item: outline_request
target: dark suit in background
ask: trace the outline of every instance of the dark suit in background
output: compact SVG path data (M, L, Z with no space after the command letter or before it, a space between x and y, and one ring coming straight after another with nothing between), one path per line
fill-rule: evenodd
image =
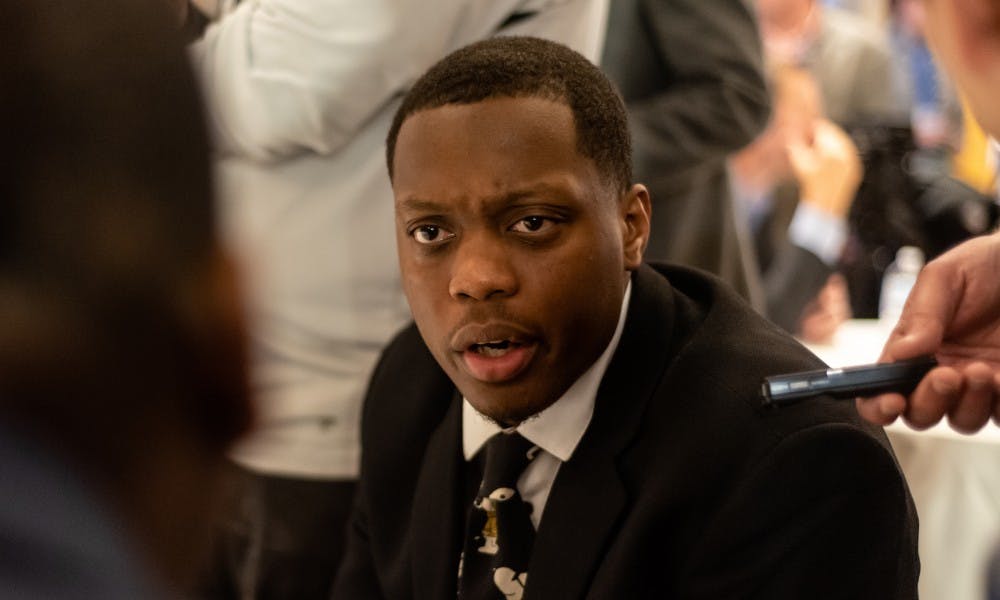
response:
M635 179L648 185L653 203L651 239L646 254L647 260L665 260L714 272L762 309L757 272L744 222L735 218L725 165L728 155L749 143L763 130L769 115L769 99L762 67L761 45L753 12L742 0L615 0L611 5L602 68L618 86L626 102L632 132Z
M775 411L762 410L759 392L761 377L779 372L819 368L822 363L716 281L683 268L664 268L668 280L647 266L634 275L632 296L621 340L599 388L593 418L573 457L560 467L542 517L530 564L526 598L553 600L561 598L916 598L916 518L909 492L882 430L860 421L851 404L821 398ZM461 397L425 347L415 327L409 327L387 348L374 374L365 405L361 483L345 559L333 598L454 598L456 577L469 491L479 482L461 454Z

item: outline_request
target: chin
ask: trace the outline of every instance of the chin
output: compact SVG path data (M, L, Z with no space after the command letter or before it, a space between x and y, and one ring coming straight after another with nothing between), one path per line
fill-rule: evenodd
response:
M535 398L539 396L512 389L506 390L497 390L478 390L473 394L463 394L474 408L479 412L502 427L510 427L530 419L547 408L557 400L558 396L541 403L536 402L525 403L525 398Z

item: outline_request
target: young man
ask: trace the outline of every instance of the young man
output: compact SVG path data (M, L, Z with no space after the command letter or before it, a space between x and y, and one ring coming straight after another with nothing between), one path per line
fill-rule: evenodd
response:
M966 242L929 263L921 273L901 317L882 354L883 361L901 360L934 353L941 366L929 372L909 398L892 393L858 401L858 411L873 423L889 424L901 415L914 428L927 428L947 415L953 428L967 432L978 430L992 418L1000 422L1000 254L1000 232ZM1000 0L924 0L925 32L931 46L967 100L984 131L1000 138L1000 107L994 98L1000 87Z
M493 35L531 35L560 41L597 60L608 0L380 0L260 0L243 2L210 27L191 51L203 82L220 160L216 163L226 230L249 264L253 381L261 416L259 429L233 451L240 491L222 526L223 553L212 584L219 595L295 597L304 600L329 598L332 576L343 555L343 537L360 468L360 419L367 382L382 349L409 320L393 245L392 193L383 168L383 143L401 97L423 71L454 49Z
M631 182L628 128L623 103L606 78L584 58L560 45L531 38L507 38L478 43L450 55L422 77L405 99L389 133L387 155L395 196L397 241L404 286L416 323L389 345L376 369L365 405L361 483L346 558L335 585L335 598L512 598L643 597L914 597L917 571L915 517L905 484L882 432L858 420L851 406L820 398L775 412L763 409L758 389L765 374L820 367L819 362L715 280L684 268L652 268L641 263L650 225L647 189Z
M129 0L68 0L42 3L7 2L0 4L0 32L6 52L0 67L0 126L4 133L0 164L0 505L0 595L6 598L154 598L178 595L204 555L218 478L227 448L250 425L241 317L233 273L215 238L207 135L194 81L179 37L170 34L165 6Z

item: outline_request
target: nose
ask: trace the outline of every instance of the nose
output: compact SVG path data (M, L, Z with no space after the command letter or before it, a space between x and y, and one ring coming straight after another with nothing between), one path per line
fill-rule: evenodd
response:
M517 293L517 277L509 254L500 241L485 235L465 235L457 247L449 288L449 293L453 298L461 300L465 299L482 300L507 297Z

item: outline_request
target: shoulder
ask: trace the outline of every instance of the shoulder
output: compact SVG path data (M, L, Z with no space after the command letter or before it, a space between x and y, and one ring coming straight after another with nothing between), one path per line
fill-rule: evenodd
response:
M415 324L410 323L393 336L382 352L372 376L372 387L390 385L404 377L408 378L413 377L420 378L429 376L433 370L438 368L435 360L426 346Z
M677 404L697 417L695 428L704 427L704 434L718 439L719 432L727 432L727 438L717 443L756 446L762 452L810 428L837 425L836 432L865 437L888 449L888 444L881 429L870 425L857 415L853 403L821 397L780 409L768 409L762 402L761 387L765 377L784 373L826 368L824 363L779 327L759 315L738 295L714 277L684 268L660 269L674 289L676 306L675 329L683 339L666 370L649 411L657 413L656 404ZM675 410L663 410L664 419Z
M698 270L675 266L656 266L656 270L672 287L675 314L673 326L675 338L681 338L673 358L674 365L680 364L713 375L713 380L736 389L746 389L746 382L787 370L815 369L824 366L821 361L782 329L756 312L748 302L717 277Z
M439 425L448 409L455 393L454 385L440 367L424 343L416 326L411 323L398 333L384 349L371 378L363 407L362 430L362 445L376 444L382 447L390 444L403 449L422 447L433 430Z
M671 285L675 312L666 363L638 420L638 425L619 466L640 504L649 503L649 514L658 514L666 503L699 503L708 514L730 513L734 522L746 518L752 505L780 502L791 512L827 494L846 493L857 500L869 492L879 495L887 512L909 519L909 502L904 481L883 431L858 417L853 403L821 397L779 409L765 408L760 391L764 377L781 373L824 368L824 363L775 325L760 316L727 286L710 275L679 267L657 268ZM695 539L706 532L697 530L708 522L684 532Z

